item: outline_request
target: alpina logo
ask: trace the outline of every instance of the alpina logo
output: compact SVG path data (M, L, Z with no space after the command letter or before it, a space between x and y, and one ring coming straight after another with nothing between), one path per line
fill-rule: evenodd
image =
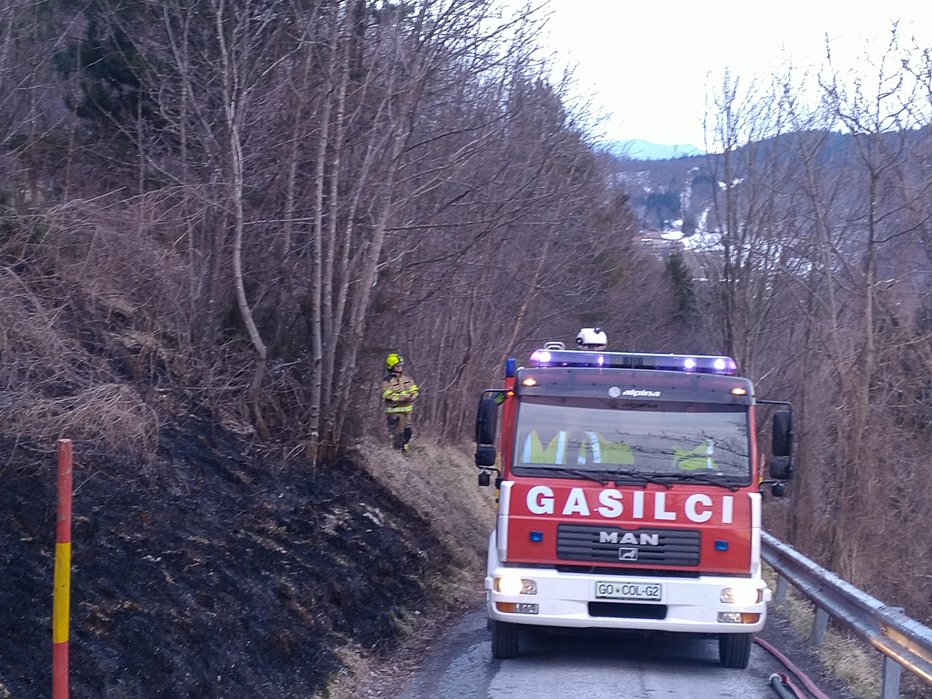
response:
M621 395L627 397L645 397L656 398L662 396L660 391L633 389L629 389L624 391Z

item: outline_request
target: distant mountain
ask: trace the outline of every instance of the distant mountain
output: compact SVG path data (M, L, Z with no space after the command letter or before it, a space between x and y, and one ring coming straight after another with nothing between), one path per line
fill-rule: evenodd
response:
M637 139L617 141L608 143L607 150L615 156L635 160L666 160L689 156L704 155L703 151L690 144L670 145L653 143Z

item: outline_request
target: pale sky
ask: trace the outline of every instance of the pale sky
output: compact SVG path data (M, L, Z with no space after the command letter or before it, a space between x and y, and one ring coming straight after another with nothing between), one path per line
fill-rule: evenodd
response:
M608 140L640 139L661 144L692 144L703 148L703 122L708 84L719 82L725 68L740 77L769 76L791 62L797 69L820 65L824 59L826 33L832 43L834 65L863 66L865 54L876 55L887 44L892 20L900 20L899 32L903 38L919 37L932 48L932 0L780 0L548 0L552 16L546 32L539 37L542 47L575 69L577 95L592 95L594 105L612 116L600 127Z

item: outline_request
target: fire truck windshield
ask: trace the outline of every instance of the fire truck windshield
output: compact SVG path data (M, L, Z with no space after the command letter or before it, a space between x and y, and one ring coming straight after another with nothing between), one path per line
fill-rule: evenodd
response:
M670 482L708 480L731 486L751 484L751 464L747 406L740 405L660 402L632 404L626 401L580 398L525 397L519 406L513 471L518 475L542 475L550 471L554 477L573 477L566 469L583 470L611 480L614 471L619 480L660 477Z

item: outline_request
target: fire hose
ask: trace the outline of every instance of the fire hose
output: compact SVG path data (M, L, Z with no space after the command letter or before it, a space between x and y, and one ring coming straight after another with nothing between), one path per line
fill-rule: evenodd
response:
M755 638L754 641L773 656L797 678L804 686L806 691L817 699L830 699L827 695L819 689L811 679L786 656L771 644L763 639ZM770 685L782 699L807 699L807 694L793 682L791 678L785 673L772 673L769 679Z

